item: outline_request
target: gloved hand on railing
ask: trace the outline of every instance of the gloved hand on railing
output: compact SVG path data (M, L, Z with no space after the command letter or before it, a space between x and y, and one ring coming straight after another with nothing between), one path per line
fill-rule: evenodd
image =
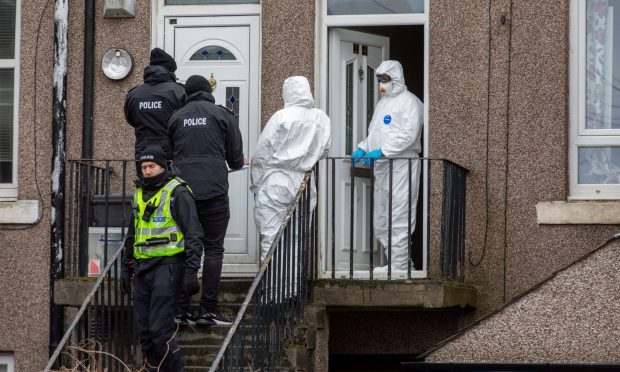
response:
M368 152L364 157L363 160L363 164L367 166L371 166L371 161L374 160L381 158L383 155L382 151L380 148Z
M190 270L186 269L184 273L184 277L183 279L184 283L184 287L188 297L190 297L199 292L200 288L199 282L198 280L197 271Z
M121 274L121 292L123 295L127 295L131 296L132 290L131 282L131 278L133 273L133 270L123 270Z
M363 149L359 148L351 154L351 158L353 161L353 165L357 164L366 153Z

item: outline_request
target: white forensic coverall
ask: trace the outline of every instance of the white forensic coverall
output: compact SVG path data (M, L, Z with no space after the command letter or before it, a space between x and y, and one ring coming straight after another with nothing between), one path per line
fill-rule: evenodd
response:
M368 137L359 143L358 147L367 153L380 148L384 156L375 161L374 174L375 178L374 191L374 228L376 237L387 253L388 245L389 201L389 161L384 158L397 157L405 157L418 158L421 150L421 133L423 125L423 103L413 94L407 91L401 64L397 61L388 60L381 63L376 71L376 75L389 75L393 81L379 85L387 84L391 91L383 95L378 102L369 127ZM393 160L392 191L392 208L391 265L392 271L406 271L408 260L408 202L408 175L409 169L408 160ZM415 229L416 211L421 164L421 160L412 160L411 187L411 233ZM375 268L377 272L387 271L387 266Z
M303 180L305 173L313 168L317 161L326 156L329 150L331 130L330 119L322 110L314 108L314 101L308 80L301 76L294 76L286 79L283 85L283 98L285 106L271 117L260 136L251 163L251 188L255 195L255 222L261 237L260 247L261 261L265 258L286 214L288 208L293 201ZM311 183L311 212L316 207L316 189L313 181Z

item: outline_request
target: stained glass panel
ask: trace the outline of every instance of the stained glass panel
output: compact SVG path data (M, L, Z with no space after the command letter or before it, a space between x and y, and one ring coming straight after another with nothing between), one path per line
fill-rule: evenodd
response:
M211 61L216 60L235 60L237 59L234 54L227 49L223 47L215 45L211 45L202 48L194 53L189 59L193 61L202 60L207 60Z
M237 117L239 116L240 92L240 88L238 87L226 87L226 107L234 112Z

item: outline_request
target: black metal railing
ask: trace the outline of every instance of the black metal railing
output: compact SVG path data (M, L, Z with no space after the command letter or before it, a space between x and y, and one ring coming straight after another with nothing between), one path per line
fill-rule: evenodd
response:
M134 174L133 160L80 160L67 160L67 187L65 232L64 279L75 280L85 283L92 283L92 287L77 313L66 306L65 313L74 319L51 359L48 368L70 368L88 365L95 370L122 370L136 357L137 343L134 328L132 298L120 292L121 252L128 224L132 217L131 202ZM96 281L87 281L86 277L97 277ZM75 301L83 301L76 297Z
M68 160L67 195L66 201L67 215L65 234L65 249L64 264L66 277L95 277L99 275L100 269L106 265L113 252L110 248L123 238L126 231L127 223L132 219L131 200L133 192L133 186L131 182L135 177L133 165L134 160Z
M131 361L136 359L136 354L138 346L133 317L133 307L132 300L128 294L121 294L119 281L115 279L120 275L117 264L121 259L125 239L123 239L115 250L98 278L93 284L89 292L48 362L45 371L58 370L103 371L131 371Z
M325 208L325 254L321 259L324 276L336 279L403 279L428 278L428 272L436 268L429 268L429 247L432 247L430 226L441 225L438 271L442 278L463 282L466 191L466 169L449 160L424 158L395 158L372 160L369 165L354 164L349 156L323 159L326 174L324 185L327 192L324 198ZM442 205L439 221L423 221L425 210L427 219L438 214L433 205ZM431 181L441 184L441 194L430 188ZM398 262L392 258L398 253Z
M440 257L440 264L442 277L461 282L465 280L464 270L465 266L465 238L466 216L466 178L467 170L454 162L443 160L443 193L441 234Z
M316 266L314 259L317 255L317 226L316 214L311 211L311 182L315 182L316 178L311 176L311 172L307 172L294 201L290 207L269 251L262 262L242 305L209 371L257 370L266 371L275 369L282 359L285 344L296 332L295 326L302 318L304 305L308 296L309 280L317 275Z

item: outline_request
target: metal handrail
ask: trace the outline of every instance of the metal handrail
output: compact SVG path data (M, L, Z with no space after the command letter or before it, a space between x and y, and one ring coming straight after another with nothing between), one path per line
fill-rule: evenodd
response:
M225 338L208 372L215 372L222 360L231 342L233 337L237 331L249 305L253 298L258 286L263 278L267 269L270 264L284 232L290 221L309 183L312 171L307 171L294 200L289 206L287 213L275 237L268 253L263 261L237 314L234 321Z
M71 334L76 327L97 291L103 282L106 276L119 257L120 257L126 242L127 236L125 236L119 246L119 247L107 263L104 269L99 276L86 297L82 303L82 304L74 319L62 338L48 362L45 368L44 372L49 372L69 339Z

